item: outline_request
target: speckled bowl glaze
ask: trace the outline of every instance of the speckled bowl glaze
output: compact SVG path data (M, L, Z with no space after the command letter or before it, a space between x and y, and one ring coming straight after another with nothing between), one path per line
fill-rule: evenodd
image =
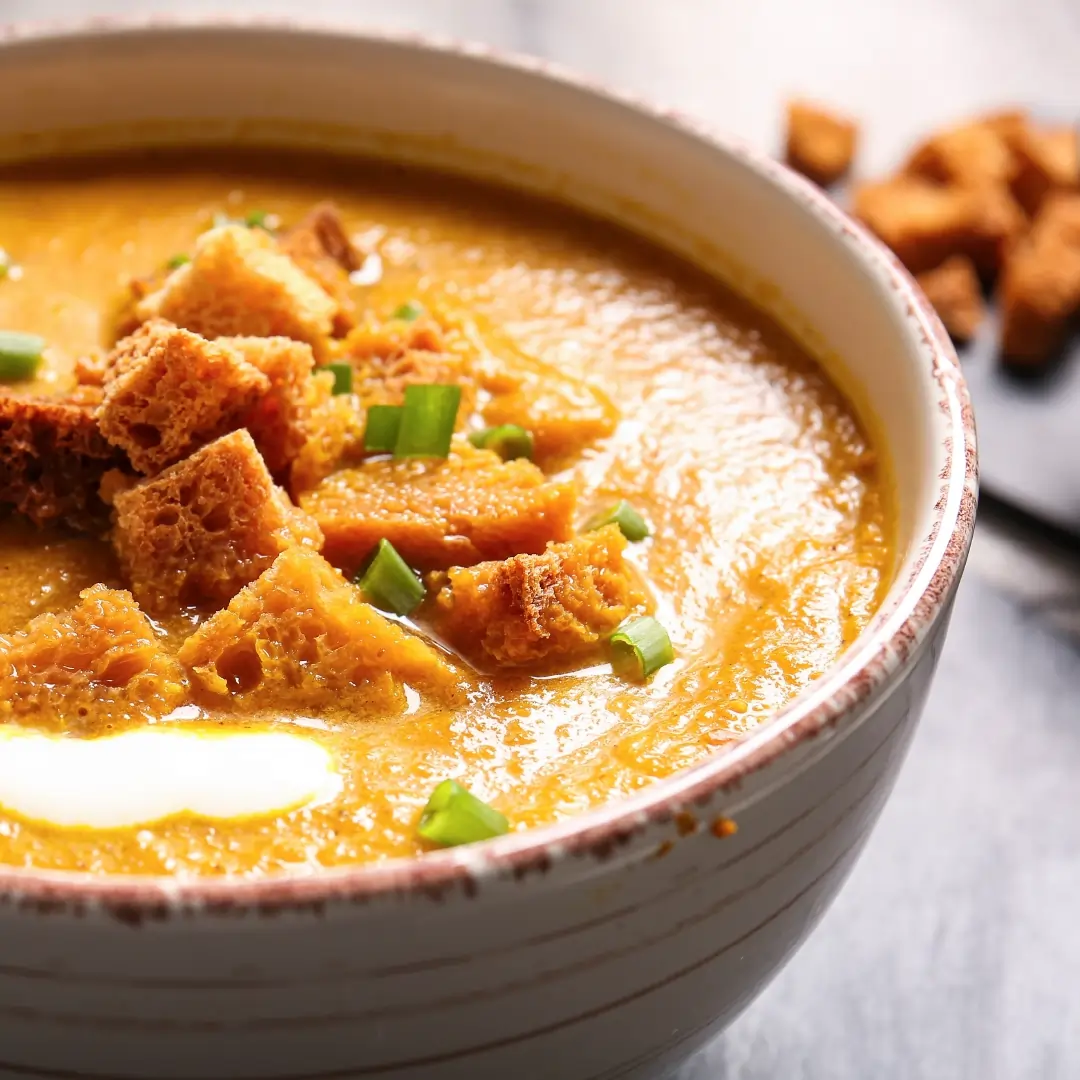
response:
M922 297L892 258L813 187L764 157L671 113L607 92L540 63L443 43L272 24L96 23L75 27L14 27L0 33L0 157L166 142L252 142L292 150L310 144L385 154L482 175L565 199L623 222L733 281L805 336L874 419L895 472L900 552L895 584L871 626L827 675L737 748L615 804L558 825L465 849L344 872L240 884L118 879L0 869L0 1075L94 1080L243 1077L283 1080L377 1077L417 1080L537 1077L579 1080L662 1075L732 1019L798 946L842 884L886 799L923 706L970 541L976 501L976 464L970 407L951 345Z

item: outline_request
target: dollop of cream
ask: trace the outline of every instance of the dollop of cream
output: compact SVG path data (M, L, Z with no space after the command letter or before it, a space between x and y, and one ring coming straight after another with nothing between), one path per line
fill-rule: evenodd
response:
M10 726L0 728L0 806L20 816L59 827L106 829L146 825L184 813L204 818L225 819L273 815L332 798L342 785L331 752L308 736L275 731L213 731L202 729L143 728L87 741Z

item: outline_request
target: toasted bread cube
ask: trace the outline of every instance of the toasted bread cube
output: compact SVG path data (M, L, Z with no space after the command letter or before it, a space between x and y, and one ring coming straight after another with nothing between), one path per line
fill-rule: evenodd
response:
M215 342L156 318L117 344L110 358L98 420L102 432L111 443L125 450L137 471L152 475L243 423L258 399L270 389L270 380L229 345Z
M1037 364L1046 360L1060 348L1070 321L1080 308L1080 194L1051 196L1045 203L1028 234L1011 251L1005 265L999 292L1002 312L1002 352L1008 361L1023 365Z
M623 555L626 542L617 525L610 525L562 543L550 543L542 554L520 554L507 560L451 569L448 573L432 575L434 584L441 584L435 600L435 623L440 633L468 654L481 656L502 666L523 666L545 661L562 661L586 656L630 614L645 607L646 597Z
M108 525L108 509L97 493L104 474L111 470L130 471L126 454L109 444L101 433L92 406L69 401L0 395L0 505L9 505L38 525L60 523L81 531L102 532Z
M247 413L244 424L250 432L272 475L284 476L310 435L309 426L313 412L329 394L314 372L315 362L312 350L306 343L279 336L270 338L250 337L220 338L217 343L231 347L268 380L269 388Z
M355 324L356 312L351 293L350 273L360 268L364 260L349 239L337 209L331 202L317 204L298 224L278 235L278 247L329 295L339 304L334 323L334 334L344 334Z
M135 315L143 321L158 316L210 339L225 336L284 336L307 342L318 352L324 348L338 304L288 257L279 250L276 242L266 231L230 224L205 232L196 242L191 261L172 271L158 290L144 297L136 306Z
M153 628L128 592L96 585L81 592L79 604L67 612L39 614L22 632L0 637L0 718L82 735L101 734L112 728L142 723L161 717L183 703L186 695L184 679L179 665L163 650Z
M527 460L502 461L494 453L457 443L448 459L369 460L356 467L337 471L301 499L301 507L316 520L326 539L324 553L329 561L349 571L356 569L382 537L389 540L409 565L426 571L543 550L547 541L566 539L571 535L576 492L571 484L548 484L540 470Z
M951 257L939 266L918 275L916 279L938 314L949 333L956 341L965 341L974 336L985 314L985 309L979 280L972 261L965 256L958 255Z
M115 515L114 545L135 597L153 615L191 606L219 606L229 601L242 587L260 575L282 551L297 544L317 550L323 540L316 524L291 503L283 491L276 487L248 431L241 429L222 437L153 478L112 496Z
M931 269L955 253L967 255L981 273L992 273L997 269L1007 248L1022 233L1026 223L1023 213L1006 189L993 187L947 187L913 176L902 176L861 186L855 193L854 212L897 256L913 274Z
M909 158L904 170L907 174L923 177L941 183L965 186L1008 186L1018 167L1005 129L998 123L979 120L937 132L918 147Z
M362 461L365 414L355 394L331 396L332 376L328 373L319 373L316 377L316 397L305 426L306 438L291 465L289 472L288 489L295 499L313 490L336 469Z
M848 172L854 157L858 132L857 125L848 118L814 104L803 101L790 101L787 106L786 160L791 167L822 186L834 183Z
M292 547L281 554L267 571L238 594L183 644L178 658L190 670L193 684L215 699L228 698L247 709L348 710L351 720L363 713L400 713L406 705L403 683L444 696L454 693L460 677L442 654L362 601L359 591L314 551Z
M1012 190L1018 201L1030 215L1035 215L1051 193L1076 191L1080 184L1080 135L1075 127L1070 125L1038 129L1026 128L1012 139L1012 147L1019 166L1012 182Z
M443 353L450 351L447 335L440 323L428 315L414 320L391 319L380 323L369 321L354 328L340 344L341 356L359 366L368 361L375 360L388 361L412 351Z

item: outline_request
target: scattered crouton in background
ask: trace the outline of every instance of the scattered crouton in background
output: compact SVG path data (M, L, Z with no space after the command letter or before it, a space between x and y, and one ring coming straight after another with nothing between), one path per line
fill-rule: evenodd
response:
M850 169L855 153L858 129L854 121L846 117L806 101L794 100L787 104L786 160L790 166L820 185L827 186L841 179Z
M955 341L964 342L974 336L985 314L985 307L977 272L971 260L964 255L954 255L936 267L918 274L916 280L934 307L946 328Z

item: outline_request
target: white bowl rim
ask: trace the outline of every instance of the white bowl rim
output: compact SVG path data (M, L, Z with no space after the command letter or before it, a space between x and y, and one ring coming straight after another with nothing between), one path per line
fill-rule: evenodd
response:
M93 908L127 921L158 920L182 909L232 915L244 910L273 916L285 910L321 911L328 901L365 902L386 894L424 894L439 900L458 887L471 897L486 877L544 873L567 858L605 859L651 824L670 821L721 792L730 791L816 736L841 730L867 700L879 694L918 651L951 602L972 540L977 502L978 470L972 407L952 342L930 304L895 256L813 184L767 154L689 115L566 69L558 63L486 45L434 35L318 20L265 16L197 15L112 16L0 24L0 51L17 44L191 32L349 38L387 46L448 55L559 83L568 89L599 97L677 130L720 153L731 155L800 203L891 289L938 392L938 407L930 419L945 458L930 527L920 541L906 581L839 661L769 720L739 742L636 793L560 821L475 845L371 864L247 880L121 875L0 867L0 902L51 914Z

